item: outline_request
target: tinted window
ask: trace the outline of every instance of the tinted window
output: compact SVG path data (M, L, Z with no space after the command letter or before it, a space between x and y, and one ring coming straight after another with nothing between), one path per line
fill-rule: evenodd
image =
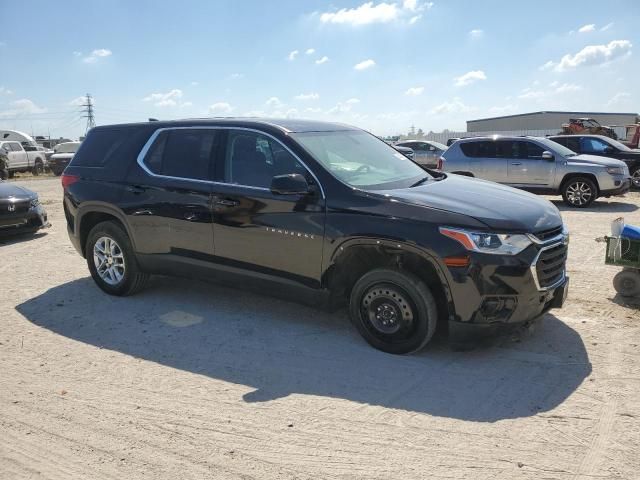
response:
M566 147L568 147L568 138L564 137L562 138L553 138L552 140L557 143Z
M586 153L603 153L610 146L605 142L595 138L581 137L580 140L580 144L581 152Z
M136 130L132 129L97 129L90 132L80 148L80 144L71 143L58 145L57 153L71 153L78 152L73 161L73 166L101 167L122 155L122 149Z
M532 142L518 142L526 144L526 158L533 159L541 159L544 149L540 146Z
M520 158L520 152L519 145L521 142L510 141L506 140L496 141L496 158Z
M566 138L566 144L562 144L574 152L581 152L579 138L577 137Z
M476 152L475 150L476 157L487 158L496 158L496 142L492 141L480 141L482 142L477 142L476 147Z
M476 145L476 143L472 142L465 142L467 143L462 143L461 142L460 147L465 156L470 157L475 157Z
M210 173L220 137L220 131L211 129L177 129L163 132L158 136L147 156L144 163L155 174L180 178L206 180L210 178Z
M228 134L225 163L225 182L241 185L264 188L269 188L274 176L294 173L307 174L306 169L297 161L293 155L278 142L265 135L249 131L231 130Z

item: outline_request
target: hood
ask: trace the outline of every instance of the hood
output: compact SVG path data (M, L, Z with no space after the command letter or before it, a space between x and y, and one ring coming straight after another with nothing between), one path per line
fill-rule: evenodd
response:
M6 200L12 197L25 199L32 198L37 195L32 191L23 187L18 186L11 183L4 182L0 182L0 200Z
M567 161L574 164L579 163L595 164L604 166L609 167L621 167L625 166L624 162L616 159L606 157L587 154L582 154L567 158Z
M417 187L382 191L382 195L388 195L397 201L456 213L471 217L485 224L488 228L499 232L532 233L557 227L562 224L562 218L557 208L549 201L530 193L488 181L456 175L448 174L446 179L439 181L431 181Z

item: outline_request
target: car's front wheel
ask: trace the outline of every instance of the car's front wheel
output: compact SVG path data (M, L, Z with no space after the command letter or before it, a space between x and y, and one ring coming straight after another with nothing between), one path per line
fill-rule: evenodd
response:
M150 275L141 271L137 264L129 238L120 225L113 221L101 222L93 227L88 236L85 248L85 254L90 272L97 285L104 291L112 295L123 296L134 294L144 287Z
M571 207L584 208L589 206L597 197L598 190L594 182L590 179L586 177L574 177L565 182L562 190L562 194L564 202Z
M616 291L623 297L631 297L640 296L640 270L629 269L625 269L616 274L613 280L613 284Z
M418 351L427 344L435 332L437 321L437 309L435 299L426 284L420 279L409 272L389 269L375 269L363 275L356 283L351 292L349 309L352 322L367 342L375 348L392 354L405 354Z

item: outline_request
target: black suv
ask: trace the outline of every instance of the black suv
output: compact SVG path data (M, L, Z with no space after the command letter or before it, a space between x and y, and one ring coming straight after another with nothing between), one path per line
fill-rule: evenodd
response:
M580 154L590 154L618 159L626 163L629 168L632 180L632 187L636 189L640 189L640 150L630 148L618 141L608 137L600 135L555 135L548 138Z
M450 331L528 321L563 303L568 288L565 267L568 237L557 209L549 202L528 193L489 182L425 170L371 134L346 125L295 120L210 119L94 127L63 174L64 206L70 239L86 261L97 286L111 295L129 295L141 289L151 273L210 278L267 293L293 295L296 299L332 305L347 302L353 323L371 346L392 353L408 353L422 348L432 337L438 320L448 321Z

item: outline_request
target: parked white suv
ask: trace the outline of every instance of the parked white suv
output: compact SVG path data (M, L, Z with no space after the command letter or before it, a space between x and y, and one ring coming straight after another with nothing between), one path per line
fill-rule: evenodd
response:
M592 155L580 155L557 143L542 137L525 137L494 136L462 139L452 144L442 156L439 167L444 171L485 179L542 194L561 194L566 204L573 207L588 207L596 198L624 194L630 189L631 179L627 165L623 161Z

